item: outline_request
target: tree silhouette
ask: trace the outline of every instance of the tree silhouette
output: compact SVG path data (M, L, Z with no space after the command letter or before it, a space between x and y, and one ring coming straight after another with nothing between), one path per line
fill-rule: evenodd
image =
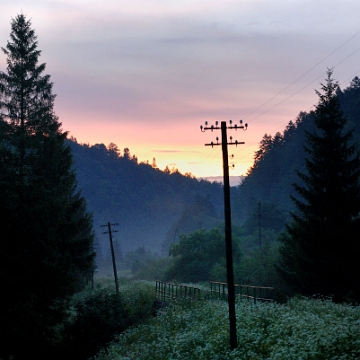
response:
M309 156L305 160L307 173L297 173L301 182L293 185L299 197L292 197L298 211L292 214L292 222L287 225L287 230L281 238L282 243L281 252L280 272L294 290L309 295L316 294L333 295L335 300L343 300L348 296L353 298L360 299L360 265L359 260L360 248L358 243L360 239L360 187L359 183L360 173L360 156L355 143L351 142L353 135L353 130L346 130L346 119L341 110L337 94L338 84L332 78L332 71L328 70L326 82L321 88L322 92L318 92L319 102L314 113L315 131L306 133L308 145L305 149Z
M83 287L84 283L93 271L93 258L92 243L93 239L91 214L87 213L85 201L77 190L76 176L72 168L72 155L69 147L64 144L67 134L61 130L61 124L54 113L54 103L55 97L52 93L52 85L49 75L43 75L45 64L37 64L41 52L37 48L37 38L31 24L24 15L18 15L11 23L10 40L2 50L7 57L7 72L0 72L0 208L1 230L0 257L0 281L2 288L2 295L0 299L0 357L7 358L13 356L18 359L30 357L43 358L49 346L53 344L56 338L55 326L61 322L66 312L66 301L76 291Z

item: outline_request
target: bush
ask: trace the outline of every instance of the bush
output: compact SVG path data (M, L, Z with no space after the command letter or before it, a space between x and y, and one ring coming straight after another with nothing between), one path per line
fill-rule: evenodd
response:
M128 325L129 314L122 297L109 289L101 289L94 292L84 293L77 295L73 300L73 313L65 327L65 332L63 348L64 356L69 358L86 359L94 354L114 339L115 335L124 331Z
M95 291L80 293L73 297L72 302L71 313L64 327L64 335L62 345L58 352L58 359L71 358L80 360L87 359L103 349L120 334L130 327L143 322L151 316L152 312L152 305L155 298L155 286L150 283L139 281L130 281L122 278L118 295L111 287L113 282L101 281L102 286Z

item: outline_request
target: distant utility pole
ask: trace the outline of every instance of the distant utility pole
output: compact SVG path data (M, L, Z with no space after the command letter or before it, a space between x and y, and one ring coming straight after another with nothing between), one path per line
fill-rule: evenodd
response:
M254 211L253 215L256 216L258 216L259 237L259 247L262 248L262 219L264 215L266 216L269 214L265 211L266 212L263 212L261 204L261 202L270 204L277 205L277 204L272 202L266 201L262 200L264 201L259 200L258 203L258 211L257 215Z
M112 230L112 226L117 226L118 224L119 223L115 223L111 224L109 221L106 225L101 225L101 227L106 227L109 229L106 231L102 233L105 234L109 234L110 247L111 251L113 267L116 290L116 293L119 294L119 291L117 273L115 257L113 242L112 237L112 233L118 232L118 230Z
M216 137L216 143L212 142L204 145L207 146L222 146L223 162L224 197L225 234L226 250L227 275L228 293L229 318L230 330L230 345L231 351L237 347L236 324L235 301L235 292L233 268L232 243L231 216L230 193L229 175L228 152L228 145L236 145L244 144L244 142L233 141L230 135L230 142L227 141L227 129L241 129L246 130L248 125L242 125L242 120L240 120L240 125L232 125L232 120L230 120L230 126L227 126L225 121L221 121L221 127L218 126L218 121L215 125L208 126L208 122L205 122L205 126L200 126L201 131L204 132L207 130L221 130L222 138L219 144L219 137Z

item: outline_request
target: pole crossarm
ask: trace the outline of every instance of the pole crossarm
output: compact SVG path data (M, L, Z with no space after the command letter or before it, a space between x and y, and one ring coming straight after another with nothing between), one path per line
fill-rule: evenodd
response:
M109 229L109 225L110 225L110 229L112 233L119 232L118 230L113 230L111 227L113 226L117 226L120 224L116 223L110 223L106 224L100 225L101 228L105 227L108 228L108 230L107 230L101 233L105 234L109 234Z
M243 121L241 120L239 121L240 125L234 124L233 126L232 124L232 120L229 120L229 124L231 124L225 128L229 129L233 129L237 130L238 129L247 130L248 125L246 122L243 126ZM215 123L215 127L214 125L208 126L208 122L205 122L205 126L200 125L200 129L203 133L204 132L207 130L212 130L210 131L217 130L221 130L221 127L218 126L219 124L217 120Z
M245 144L245 142L240 142L236 140L234 142L230 141L231 142L227 142L227 145L237 145L235 146ZM219 144L219 142L215 143L211 142L212 143L206 143L205 146L213 146L211 147L215 146L222 145L221 141Z

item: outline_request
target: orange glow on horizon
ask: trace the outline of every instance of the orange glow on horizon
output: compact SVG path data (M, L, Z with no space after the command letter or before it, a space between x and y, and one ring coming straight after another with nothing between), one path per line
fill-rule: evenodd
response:
M124 148L129 148L131 153L137 157L139 162L148 162L151 164L154 157L160 170L164 170L166 166L170 169L178 169L182 174L190 173L198 178L217 176L223 176L221 145L212 147L204 145L213 137L220 136L220 134L206 134L201 133L197 125L191 132L186 126L180 134L180 129L170 130L168 134L169 140L164 139L164 135L155 131L150 133L142 134L134 133L134 127L114 124L94 124L88 123L87 127L80 127L76 124L69 125L67 121L63 121L63 131L69 131L69 137L73 136L80 143L85 143L92 145L98 143L102 143L106 146L112 142L116 144L122 153ZM229 155L234 154L234 158L229 160L229 165L234 164L235 168L230 170L230 176L238 176L245 175L249 167L252 167L252 159L256 146L246 146L246 144L237 147L233 146L228 147ZM238 132L238 136L239 141L246 141L246 132ZM188 139L188 142L184 144L183 139ZM194 134L189 140L189 133ZM233 134L234 139L237 134ZM172 137L175 141L170 141Z

